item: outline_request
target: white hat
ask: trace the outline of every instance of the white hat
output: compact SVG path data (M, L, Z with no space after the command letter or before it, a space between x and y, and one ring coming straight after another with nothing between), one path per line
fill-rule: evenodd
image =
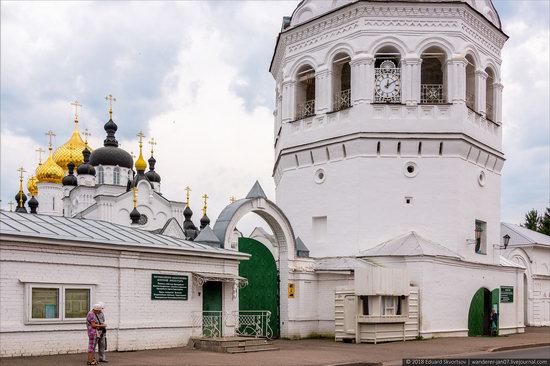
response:
M102 310L103 308L103 307L101 303L97 303L93 305L93 310Z

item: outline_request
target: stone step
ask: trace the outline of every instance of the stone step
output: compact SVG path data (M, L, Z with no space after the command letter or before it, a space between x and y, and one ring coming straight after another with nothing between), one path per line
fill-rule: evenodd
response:
M270 343L265 339L261 338L252 338L250 339L242 340L225 342L221 343L220 344L221 347L239 347L250 346L265 345Z
M269 351L275 351L279 350L279 348L270 346L250 346L248 347L238 347L230 348L226 349L226 352L231 354L242 353L260 352Z

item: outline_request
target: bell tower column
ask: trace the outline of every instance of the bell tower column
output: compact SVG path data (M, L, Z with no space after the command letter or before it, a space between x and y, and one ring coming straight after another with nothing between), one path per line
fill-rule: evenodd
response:
M352 59L350 63L351 69L351 91L352 105L356 105L364 103L372 103L373 99L374 81L374 59L371 55L363 54L359 54Z
M459 56L451 59L447 62L447 73L448 77L447 90L447 100L452 103L457 104L465 104L466 96L466 71L467 61L463 56Z
M496 123L502 123L502 94L503 86L500 82L496 82L492 84L493 90L493 99L492 103L494 107L494 119Z
M486 115L486 82L488 75L484 70L478 69L475 73L475 77L476 99L476 108L477 112L483 115Z
M315 114L321 114L326 113L330 111L331 104L331 100L332 78L331 79L332 72L325 66L316 70L315 75Z
M283 85L282 90L283 88L282 95L282 123L290 122L294 120L295 112L294 108L295 90L295 81L289 79L285 79L282 84Z
M410 105L417 105L420 101L421 66L422 60L418 57L410 57L402 60L402 92L401 99L405 104Z

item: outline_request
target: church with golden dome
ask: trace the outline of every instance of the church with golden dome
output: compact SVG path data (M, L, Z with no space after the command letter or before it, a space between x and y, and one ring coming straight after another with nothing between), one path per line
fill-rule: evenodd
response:
M143 155L143 142L145 135L139 131L139 155L135 162L131 154L121 148L115 136L118 128L112 117L112 102L117 100L110 95L105 98L109 101L109 119L104 126L106 134L103 146L93 149L88 143L87 138L90 134L85 130L83 139L79 130L78 109L81 105L76 101L70 104L75 107L74 128L69 140L54 150L52 140L55 135L51 130L46 133L49 139L47 159L43 162L40 156L38 165L27 181L27 189L30 199L23 193L22 172L20 189L16 196L16 212L27 212L66 217L102 220L118 224L137 227L186 239L194 239L200 231L192 222L192 211L189 207L189 198L186 202L172 201L163 196L161 192L161 177L155 170L154 146L156 142L151 138L150 158L146 161ZM201 221L201 226L210 221L205 212ZM44 149L38 148L37 152L42 153Z

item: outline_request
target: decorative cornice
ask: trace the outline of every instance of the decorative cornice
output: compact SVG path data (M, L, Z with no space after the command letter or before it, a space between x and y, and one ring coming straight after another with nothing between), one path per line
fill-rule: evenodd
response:
M415 27L430 29L450 29L464 32L477 43L485 47L496 55L500 55L500 50L507 38L504 34L499 32L486 24L487 20L470 10L466 4L455 4L451 5L433 4L425 6L407 4L393 5L355 3L327 16L320 18L306 25L297 27L280 34L280 38L276 51L276 56L273 63L273 71L278 74L285 52L293 53L299 50L357 29L361 17L365 17L363 24L369 27L390 27L394 28ZM395 19L401 16L405 19Z

